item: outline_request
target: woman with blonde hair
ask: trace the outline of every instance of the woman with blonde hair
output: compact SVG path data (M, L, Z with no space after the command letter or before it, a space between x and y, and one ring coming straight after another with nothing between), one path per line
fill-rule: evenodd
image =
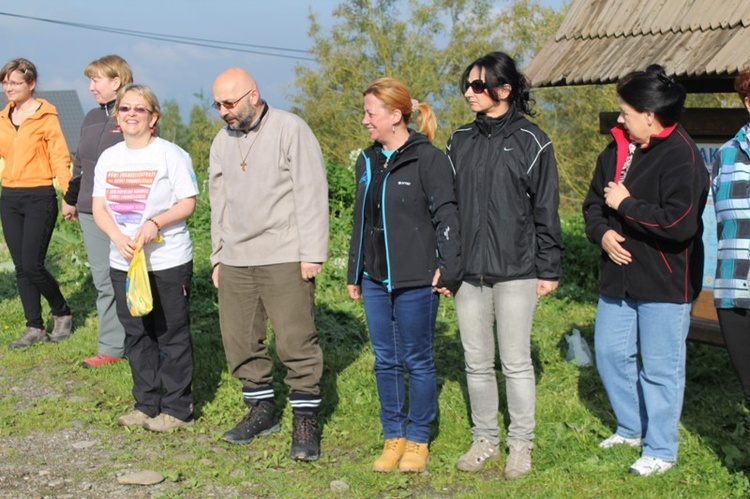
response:
M380 417L386 440L382 454L373 464L373 471L386 472L398 466L402 472L422 472L427 468L430 426L437 414L437 388L433 346L435 323L440 294L451 297L461 279L459 247L458 216L453 184L453 170L447 157L430 143L436 131L436 119L429 105L413 101L407 87L395 78L381 78L372 83L364 92L364 116L362 121L374 143L362 152L356 164L357 194L350 250L347 286L351 299L363 298L375 359L375 374L381 406ZM417 122L420 132L412 130L408 126L416 110L420 113ZM404 373L408 373L408 391ZM406 392L410 403L406 407Z
M93 218L92 197L96 162L103 151L124 140L115 118L115 100L119 89L133 82L131 67L118 55L107 55L89 63L83 73L89 80L89 88L98 106L87 113L81 129L71 182L62 205L62 212L67 220L79 220L94 285L97 291L96 307L99 320L98 353L82 362L84 368L95 368L121 361L124 355L125 332L116 315L114 292L109 275L109 238L98 227Z
M104 151L97 162L93 192L93 215L98 227L111 239L110 258L110 276L115 294L117 313L126 333L125 352L131 366L135 409L117 420L120 426L141 426L151 431L164 432L193 425L193 400L191 388L193 373L193 356L189 317L189 297L193 267L192 246L186 220L194 211L198 189L190 155L174 144L155 136L154 129L161 115L158 99L147 86L130 84L120 90L116 101L117 119L125 140ZM127 304L126 275L137 246L144 248L154 309L143 317L132 317Z
M6 242L15 266L18 290L26 319L26 329L21 337L10 344L10 348L24 348L38 342L52 341L58 342L68 338L72 331L72 318L71 311L56 280L45 267L45 259L58 213L57 195L52 181L56 179L63 192L67 190L70 177L70 156L55 107L45 100L34 96L38 75L36 68L30 61L20 58L8 62L0 71L0 78L8 104L0 113L0 157L6 162L2 174L2 194L0 198L0 217ZM41 299L42 295L48 301L55 324L51 333L47 334L42 314Z

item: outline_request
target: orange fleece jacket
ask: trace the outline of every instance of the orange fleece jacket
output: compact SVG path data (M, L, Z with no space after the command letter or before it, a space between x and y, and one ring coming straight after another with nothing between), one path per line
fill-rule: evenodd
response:
M24 121L17 130L11 122L9 112L14 103L9 103L0 113L0 157L4 158L5 163L2 174L2 187L35 187L53 185L53 178L57 178L58 183L63 192L67 191L71 173L70 169L71 159L60 125L56 108L45 99L36 98L41 104L37 111Z

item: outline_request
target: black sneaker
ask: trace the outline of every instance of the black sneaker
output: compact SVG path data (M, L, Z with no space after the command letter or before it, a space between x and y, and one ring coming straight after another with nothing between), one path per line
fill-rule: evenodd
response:
M292 459L300 461L314 461L318 459L320 454L319 443L320 435L316 416L305 414L295 414L293 418L293 429L291 453Z
M232 429L224 433L223 438L226 441L238 444L243 444L251 442L256 436L263 435L267 435L278 432L280 428L279 423L275 415L275 407L273 402L259 402L257 406L252 406L240 422Z

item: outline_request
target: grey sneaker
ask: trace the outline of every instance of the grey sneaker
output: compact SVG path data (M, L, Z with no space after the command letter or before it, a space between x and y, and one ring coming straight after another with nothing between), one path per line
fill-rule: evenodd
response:
M49 339L53 342L59 342L68 338L72 332L72 315L65 315L63 316L53 316L54 324L53 330L50 334Z
M9 347L15 349L28 347L37 342L45 342L49 341L45 330L32 327L27 327L23 335L17 340L9 344Z
M531 450L528 444L522 443L513 443L509 445L509 453L505 468L505 478L508 480L512 480L520 478L524 476L530 472L532 468L531 457Z
M499 446L490 442L484 438L480 438L474 441L470 450L459 458L456 465L459 470L467 472L477 472L482 469L486 460L491 459L500 459Z

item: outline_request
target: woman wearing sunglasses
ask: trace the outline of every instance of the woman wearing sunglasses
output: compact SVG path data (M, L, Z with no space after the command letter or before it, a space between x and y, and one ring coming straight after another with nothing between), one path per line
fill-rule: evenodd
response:
M362 122L374 144L363 151L356 163L357 196L350 250L347 286L351 299L363 299L366 317L375 356L375 375L381 406L380 417L385 439L382 455L372 464L375 472L387 472L398 466L401 472L421 472L427 469L430 426L437 414L437 388L433 341L439 294L450 296L456 289L460 279L458 216L453 184L453 172L446 156L431 144L437 125L431 106L423 103L414 105L407 87L400 81L392 78L382 78L372 83L364 92L364 114ZM407 127L418 110L418 132Z
M495 341L493 326L497 322L497 341L505 384L510 422L506 438L509 451L504 473L507 479L521 478L531 470L531 453L535 422L535 380L530 341L533 316L538 299L556 289L561 272L562 241L558 212L558 175L552 144L546 134L523 116L532 114L528 81L517 69L514 60L503 52L492 52L469 64L461 77L461 89L477 119L452 133L447 149L456 171L456 189L459 206L464 277L455 299L458 321L464 352L472 420L473 445L456 463L459 470L473 472L481 470L487 459L498 459L500 454L498 417L499 399L495 367Z
M190 156L176 145L155 136L154 129L160 117L159 101L148 87L131 84L120 89L115 105L117 121L125 140L102 152L96 165L93 195L93 215L98 226L110 238L110 275L114 289L117 313L126 333L125 352L132 370L135 410L119 418L118 424L122 426L142 426L149 430L162 432L193 425L193 401L191 387L193 372L193 357L189 320L188 299L192 274L192 244L185 220L194 212L198 190ZM144 317L133 317L129 311L126 295L126 278L129 265L137 246L142 246L145 251L154 309Z
M37 82L37 69L29 60L19 58L8 62L0 71L0 78L8 104L0 113L0 157L5 160L2 175L2 194L0 198L0 214L4 236L15 267L18 291L26 320L26 329L21 337L10 344L10 348L23 348L38 342L61 341L68 337L72 330L72 314L56 280L45 267L45 259L58 213L57 195L52 181L56 179L62 191L67 191L70 178L70 155L60 125L55 107L45 100L34 96ZM47 334L42 313L41 296L47 300L53 316L54 326L51 334Z

